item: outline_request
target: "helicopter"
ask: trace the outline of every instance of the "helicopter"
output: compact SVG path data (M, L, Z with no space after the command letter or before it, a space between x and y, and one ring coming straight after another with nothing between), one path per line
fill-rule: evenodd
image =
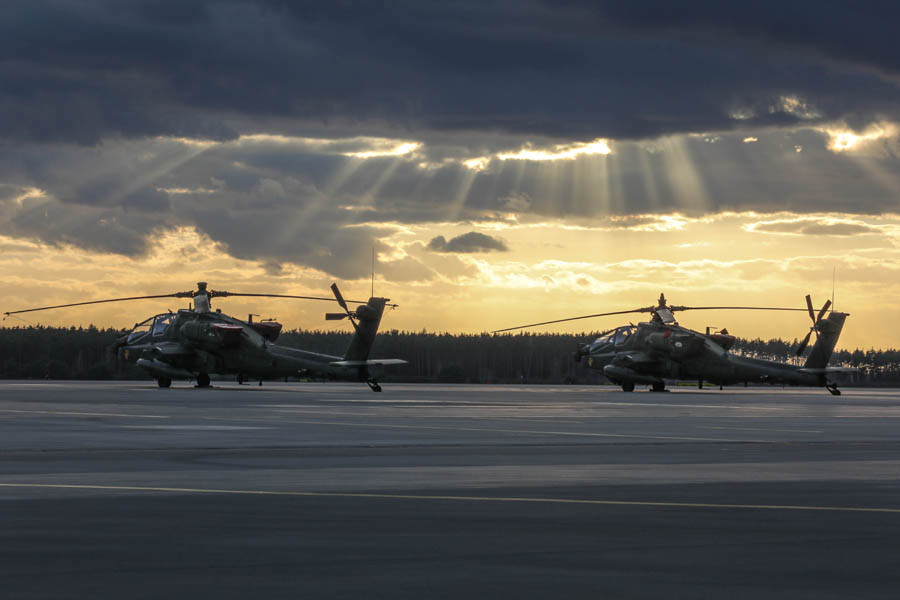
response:
M141 322L115 341L118 358L134 363L155 379L160 388L169 388L175 379L195 380L198 388L210 387L210 374L236 375L238 384L249 378L257 378L261 386L263 378L319 374L332 378L365 381L373 392L383 391L377 380L384 366L406 364L403 359L368 359L385 307L397 308L386 298L372 296L365 302L344 299L337 285L333 283L330 287L335 298L257 293L237 293L207 289L207 282L198 282L197 290L167 294L98 300L5 312L7 316L21 313L103 303L165 298L191 298L193 306L152 316ZM325 314L326 320L349 320L355 331L344 357L334 356L276 345L282 326L273 320L254 321L252 313L246 322L211 308L211 299L231 296L304 299L336 302L344 312ZM358 305L352 312L347 303Z
M816 314L810 295L806 296L807 308L708 306L697 307L668 305L662 292L655 306L567 318L496 330L491 333L497 333L580 319L635 313L650 313L651 317L648 322L617 327L603 332L592 343L580 344L573 356L576 362L585 360L587 367L598 370L625 392L632 392L637 384L647 384L656 392L665 391L665 380L696 380L702 390L704 380L719 385L761 383L803 386L824 387L833 395L841 395L838 386L829 376L841 372L855 372L856 369L827 366L848 314L834 311L825 316L832 303L829 299ZM803 366L736 355L729 352L737 338L724 330L702 333L679 326L673 313L688 310L748 310L807 311L812 321L812 326L799 345L796 355L801 357L814 332L816 340Z

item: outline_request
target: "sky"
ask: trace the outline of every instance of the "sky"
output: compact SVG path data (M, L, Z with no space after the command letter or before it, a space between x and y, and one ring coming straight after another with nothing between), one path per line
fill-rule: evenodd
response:
M385 317L383 328L478 333L520 324L652 305L662 291L674 305L804 306L807 293L818 308L833 295L836 309L852 313L838 347L889 348L900 342L900 193L900 54L893 40L900 7L881 2L671 2L535 1L367 2L36 0L16 4L0 21L0 311L69 302L191 290L199 280L220 291L327 296L336 281L346 296L364 300L370 293L373 249L376 255L374 290L400 305ZM104 305L9 317L1 325L51 324L125 327L181 304L168 300ZM680 313L682 325L724 327L740 337L803 337L811 324L805 313L717 312ZM230 314L278 318L287 328L347 328L347 323L324 322L324 302L228 298L214 304ZM611 317L538 328L534 331L592 331L626 323L625 317Z

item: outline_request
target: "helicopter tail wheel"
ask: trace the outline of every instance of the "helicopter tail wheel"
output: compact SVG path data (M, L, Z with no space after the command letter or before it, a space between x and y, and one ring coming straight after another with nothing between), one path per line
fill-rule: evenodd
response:
M373 392L381 392L382 390L381 386L378 384L377 380L373 379L370 379L366 381L366 382L370 388Z
M825 386L831 394L837 396L841 395L841 391L838 388L836 384L829 384Z
M633 392L635 387L635 383L633 382L626 382L622 384L622 388L624 392Z
M158 387L163 388L168 388L170 387L172 382L171 378L167 377L160 377L158 378L157 379Z
M204 388L210 386L210 378L208 374L204 373L199 373L196 380L197 382L197 387Z

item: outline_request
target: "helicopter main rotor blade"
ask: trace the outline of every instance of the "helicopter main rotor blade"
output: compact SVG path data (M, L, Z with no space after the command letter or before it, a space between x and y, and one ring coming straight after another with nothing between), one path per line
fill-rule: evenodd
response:
M647 308L644 308L595 314L576 317L555 320L506 328L492 331L491 333L496 333L550 324L577 320L597 317L644 312L651 312L656 307L651 307Z
M800 308L776 307L735 306L702 306L698 307L682 306L669 307L669 311L676 312L690 310L759 310L782 311L805 311L808 309Z
M543 322L501 329L492 331L491 333L496 333L557 323L589 318L623 314L648 312L652 313L659 307L644 307L644 308L595 314ZM807 309L801 308L775 307L735 306L702 306L698 307L684 306L667 307L671 312L690 310L758 310L781 311L806 311Z
M212 293L213 297L227 297L232 296L255 297L290 298L288 299L303 299L336 302L336 298L306 296L298 295L272 294L254 293L237 293L216 291ZM346 303L361 304L366 304L367 301L345 300ZM393 307L398 305L385 305Z
M73 303L51 306L34 308L4 312L3 314L7 316L30 312L87 305L114 302L138 300L166 298L177 298L192 297L192 292L178 292L178 293L155 295L98 300Z
M195 294L194 290L167 294L140 296L98 300L72 303L50 306L25 309L13 311L7 311L1 314L8 316L24 313L54 309L105 303L139 300L170 298L192 298ZM212 297L226 297L233 296L302 299L335 302L336 298L318 297L297 295L252 293L238 293L223 291L211 291L205 292ZM341 297L339 303L343 302L342 307L346 309L346 303L361 304L366 304L366 301L345 300ZM398 304L386 304L387 307L396 308Z

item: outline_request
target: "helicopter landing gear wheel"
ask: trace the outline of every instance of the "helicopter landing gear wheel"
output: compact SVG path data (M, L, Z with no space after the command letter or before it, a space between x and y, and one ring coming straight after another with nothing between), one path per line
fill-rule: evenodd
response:
M657 382L652 384L652 388L651 388L653 392L661 392L666 391L665 388L665 384L661 382Z
M635 387L635 383L633 382L626 382L622 384L622 390L625 392L633 392Z
M378 383L375 379L370 379L366 381L366 382L370 388L373 392L381 392L382 390L381 386Z
M158 378L157 379L158 387L163 388L168 388L170 387L172 382L171 378L167 377L160 377Z
M204 373L199 373L196 380L197 382L197 387L204 388L210 386L210 378L208 374Z

